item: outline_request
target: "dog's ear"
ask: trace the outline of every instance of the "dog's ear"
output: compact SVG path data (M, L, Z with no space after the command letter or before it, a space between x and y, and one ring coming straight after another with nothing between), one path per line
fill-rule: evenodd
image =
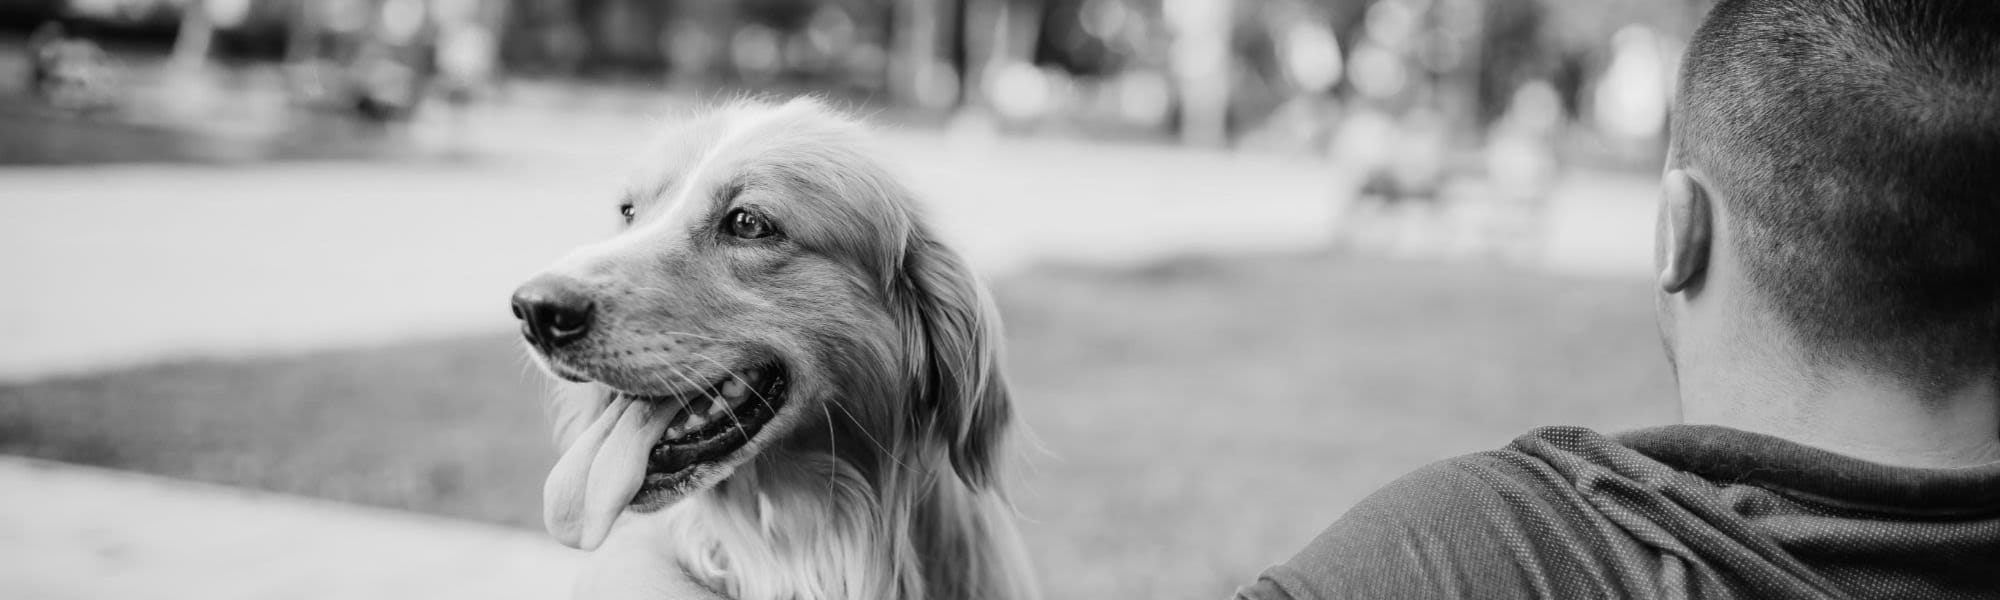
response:
M984 487L994 483L1004 434L1013 414L1009 393L1002 371L1002 335L998 312L986 291L961 257L946 247L921 235L914 236L905 253L897 287L904 319L910 371L918 400L919 428L939 437L947 446L953 467L969 486Z

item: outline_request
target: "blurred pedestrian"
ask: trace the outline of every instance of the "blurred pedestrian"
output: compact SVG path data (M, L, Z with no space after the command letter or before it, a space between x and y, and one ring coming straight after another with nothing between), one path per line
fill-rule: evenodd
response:
M29 57L29 88L37 99L58 110L75 113L94 113L114 107L117 101L116 71L108 55L91 39L70 35L60 23L52 21L42 24L30 37L27 46Z

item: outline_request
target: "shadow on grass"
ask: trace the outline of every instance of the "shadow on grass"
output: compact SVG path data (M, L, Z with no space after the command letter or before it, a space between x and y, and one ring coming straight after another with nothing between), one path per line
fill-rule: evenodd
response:
M1308 257L1185 259L1137 269L1046 267L995 284L1009 328L1011 374L1022 416L1034 434L1015 493L1028 539L1052 598L1220 598L1264 566L1288 555L1365 493L1428 461L1501 445L1536 424L1574 424L1613 429L1671 420L1671 385L1653 328L1650 297L1643 285L1566 279L1488 268ZM540 483L553 458L540 412L540 376L528 372L511 335L492 335L242 362L190 362L0 387L0 451L533 527L538 523Z

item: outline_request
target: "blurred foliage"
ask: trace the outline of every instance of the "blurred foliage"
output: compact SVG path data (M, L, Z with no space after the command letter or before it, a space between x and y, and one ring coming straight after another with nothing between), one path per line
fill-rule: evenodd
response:
M1628 82L1665 73L1709 0L491 0L76 0L15 3L0 9L0 27L23 29L50 17L70 21L85 37L172 44L175 65L195 65L209 56L239 64L283 58L286 92L293 104L349 113L377 123L407 119L435 98L462 104L505 95L509 78L661 83L678 94L736 90L785 94L811 92L859 104L933 115L968 116L963 122L1000 130L1079 132L1094 136L1181 134L1183 142L1324 154L1355 108L1384 110L1399 120L1411 109L1442 114L1459 147L1478 147L1523 86L1552 85L1566 119L1597 127L1622 119L1606 141L1590 140L1585 155L1622 155L1650 163L1665 114L1644 101L1607 109L1594 95L1624 54L1658 54L1643 61L1627 60ZM1621 51L1612 39L1641 25L1646 52ZM1671 88L1637 84L1615 102ZM1382 74L1387 84L1370 89L1362 78Z
M1083 74L1105 74L1162 49L1169 36L1159 22L1165 0L328 0L308 4L325 13L397 11L402 3L479 20L506 33L501 47L512 63L534 69L557 65L579 70L662 69L670 66L677 23L690 22L713 28L711 36L752 24L790 34L808 29L820 13L831 10L843 13L864 41L887 47L891 37L908 34L896 19L920 7L946 25L936 34L947 43L942 53L948 60L963 61L969 30L985 26L994 6L1024 15L1034 24L1032 60ZM1644 24L1685 35L1711 0L1495 0L1453 3L1449 0L1420 0L1414 4L1450 11L1483 13L1490 48L1501 51L1536 44L1579 50L1603 47L1615 31L1629 24ZM173 0L11 0L0 4L0 26L23 32L50 18L82 23L95 35L148 33L170 40L187 3ZM1351 49L1369 7L1383 0L1219 0L1234 3L1238 37L1254 47L1267 35L1264 17L1315 20L1332 26L1344 49ZM230 53L277 56L289 28L297 26L303 0L207 0L213 5L244 5L220 32ZM1091 24L1093 15L1112 14L1145 22L1131 31L1151 41L1135 45Z

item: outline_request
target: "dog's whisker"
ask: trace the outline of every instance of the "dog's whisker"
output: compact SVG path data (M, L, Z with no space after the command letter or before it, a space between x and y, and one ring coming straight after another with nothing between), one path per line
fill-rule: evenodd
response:
M672 331L660 331L659 333L664 335L689 337L703 340L721 343L737 343L750 341L745 338L724 338L686 332Z
M711 402L721 403L724 408L723 412L729 416L734 425L743 436L747 439L751 436L743 428L741 421L734 415L733 408L729 406L725 398L711 398ZM668 365L669 369L679 378L698 389L702 387L684 374L679 367L672 365ZM694 416L691 408L687 408L690 414L690 418ZM737 377L738 382L743 380L731 372L732 377ZM682 401L685 407L686 402L683 398Z
M867 431L865 427L856 428L886 456L899 467L908 470L914 471L915 469L901 462L891 450L877 438ZM705 354L698 352L690 352L689 354L701 358L727 370L726 366ZM750 392L756 395L759 401L764 403L766 407L776 410L770 401L752 387ZM851 419L858 423L860 418L843 406L837 406ZM828 414L831 429L831 415L829 411ZM827 404L838 404L833 401ZM730 371L733 377L735 372ZM830 436L834 433L829 431Z
M521 371L520 376L524 378L537 369L537 361L534 348L523 345L523 353L518 355L519 363Z
M672 374L698 389L701 387L679 371L678 368L670 364L667 367ZM692 407L689 404L684 395L676 395L674 397L681 405L685 413L691 418L694 416ZM658 377L659 381L664 385L671 385L664 377Z
M729 369L718 361L699 352L689 352L689 354L699 357L721 367L736 381L744 385L746 390L756 395L761 402L775 414L777 409L753 386L734 371ZM741 421L734 413L734 407L723 401L724 407L724 413L728 414L741 434L748 438L749 434L743 429ZM723 402L719 398L717 402Z
M883 454L899 467L914 472L917 470L900 461L893 452L889 449L878 439L868 432L866 427L856 427L862 433L863 437L867 439L883 452ZM860 419L848 409L837 402L825 402L840 409L853 421L859 424Z
M833 434L834 424L830 409L822 405L822 410L828 422L829 432L827 436L829 443L829 454L835 461L839 459L837 448L837 436ZM828 485L827 492L829 499L835 495L837 468L828 468Z
M631 291L638 292L653 292L662 295L671 295L671 292L663 288L648 286L634 286Z
M728 373L740 383L744 384L748 392L752 394L769 409L776 413L776 407L757 389L739 375L722 363L698 351L689 351L690 354L714 364Z

